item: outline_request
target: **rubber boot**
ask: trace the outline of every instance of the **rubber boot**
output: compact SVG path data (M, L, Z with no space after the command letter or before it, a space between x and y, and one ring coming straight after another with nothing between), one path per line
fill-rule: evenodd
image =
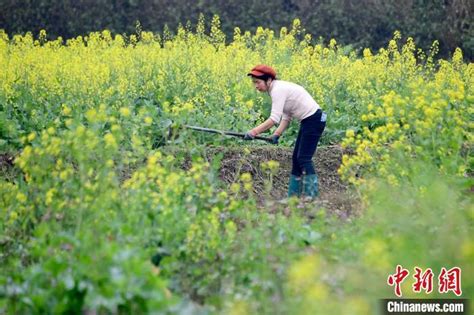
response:
M301 194L301 178L294 175L291 175L290 178L288 190L288 196L289 198L295 196L299 197Z
M315 199L318 195L318 179L316 174L312 174L308 175L303 175L302 178L302 188L301 186L302 192L302 196L306 199Z

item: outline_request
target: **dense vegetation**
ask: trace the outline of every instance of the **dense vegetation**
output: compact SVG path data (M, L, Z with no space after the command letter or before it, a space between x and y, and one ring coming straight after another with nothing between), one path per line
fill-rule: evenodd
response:
M474 66L465 62L460 48L447 60L436 60L437 45L425 53L419 53L412 38L402 41L399 33L380 51L364 49L361 56L335 42L313 44L298 20L278 33L259 27L254 34L235 31L234 39L225 41L216 16L209 33L201 21L193 32L180 27L175 36L146 32L125 36L103 31L67 40L48 40L44 31L38 37L0 34L0 150L14 157L14 168L0 177L0 311L10 314L76 313L125 314L191 312L237 314L376 314L380 298L394 297L394 289L386 284L398 263L412 272L414 267L432 268L437 277L441 268L461 267L463 297L474 294L473 267L472 147ZM255 195L251 173L237 173L234 182L225 186L217 176L221 155L208 162L202 153L210 146L239 146L247 160L257 143L248 144L220 136L199 135L179 128L184 124L245 131L268 116L269 98L255 91L245 73L256 63L273 64L282 79L302 83L328 113L328 126L322 144L340 144L349 150L339 171L359 195L362 212L343 220L316 203L302 203L295 199L281 202ZM266 177L267 189L271 189L272 179L279 166L274 160L259 165ZM291 146L298 128L294 123L282 139L281 147ZM428 296L411 290L412 279L402 285L404 297ZM440 293L435 289L428 297L456 297L453 292Z

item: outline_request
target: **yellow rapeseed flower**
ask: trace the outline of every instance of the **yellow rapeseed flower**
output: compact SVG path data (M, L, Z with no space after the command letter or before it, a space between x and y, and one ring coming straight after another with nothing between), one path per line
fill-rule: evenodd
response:
M62 111L61 111L64 116L69 116L71 114L71 110L67 105L63 104L62 107Z
M131 113L129 108L127 107L121 107L119 111L121 115L125 117L129 117Z
M355 131L351 129L347 129L349 130L346 130L346 137L349 138L354 138L355 136Z
M241 174L241 180L244 182L251 182L252 178L250 173L246 172L246 173Z
M36 138L36 134L35 132L31 132L28 136L27 138L29 142L30 141L31 142L32 141Z
M9 219L12 224L18 217L18 213L16 211L12 211L11 213L10 211Z
M85 115L87 120L92 123L97 121L97 111L94 109L90 109L86 111Z
M271 161L268 161L268 167L270 171L274 171L278 169L280 165L278 161L273 160L269 160Z
M46 194L45 201L45 203L46 205L50 205L53 201L54 195L56 194L57 190L55 188L51 188L51 190L50 188Z
M105 143L106 143L106 147L117 147L116 139L115 138L111 133L107 133L104 137Z
M232 183L230 187L230 190L235 194L239 192L240 190L240 185L237 183Z
M315 255L307 255L300 260L291 265L288 272L289 282L290 287L294 290L304 292L312 285L317 281L320 274L321 263L319 257Z
M144 122L148 125L151 125L153 121L154 120L150 117L148 116L144 118Z
M18 192L16 196L16 199L21 203L25 203L27 200L27 196L21 192Z

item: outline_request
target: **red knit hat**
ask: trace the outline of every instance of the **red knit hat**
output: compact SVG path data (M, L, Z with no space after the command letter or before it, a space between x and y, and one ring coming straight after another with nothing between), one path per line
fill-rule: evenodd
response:
M265 75L269 75L272 79L275 79L277 74L276 75L276 71L271 67L267 65L261 64L256 66L246 75L258 77Z

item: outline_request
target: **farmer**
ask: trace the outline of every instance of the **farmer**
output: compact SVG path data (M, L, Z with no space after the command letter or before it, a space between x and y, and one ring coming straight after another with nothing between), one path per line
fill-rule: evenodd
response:
M326 122L326 114L322 111L320 107L307 91L301 86L294 83L284 81L276 79L276 72L272 67L265 65L256 65L247 75L251 77L256 89L261 92L267 92L270 96L272 101L271 114L269 118L261 124L246 133L244 139L251 140L256 136L276 125L279 125L272 136L273 143L277 144L280 137L288 126L292 118L297 119L300 123L300 127L292 157L292 169L289 183L288 196L303 196L311 199L317 197L318 193L318 181L312 160L320 138L325 128Z

